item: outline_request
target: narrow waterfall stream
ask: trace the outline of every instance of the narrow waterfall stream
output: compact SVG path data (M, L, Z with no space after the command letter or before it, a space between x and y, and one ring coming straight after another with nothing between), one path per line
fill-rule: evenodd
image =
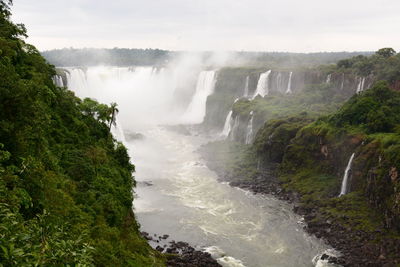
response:
M150 234L169 235L169 240L185 241L195 247L206 250L212 254L222 266L246 266L250 267L285 266L329 266L323 261L312 261L314 257L330 248L324 242L306 233L303 229L302 218L292 212L292 206L271 196L258 195L218 182L216 174L207 167L196 150L203 144L215 138L214 136L203 136L193 130L182 132L164 125L178 120L183 114L169 114L174 88L173 79L167 74L170 70L166 69L155 73L149 68L141 68L134 71L120 68L89 68L85 73L71 68L68 77L69 88L82 97L92 97L106 103L117 102L119 111L116 133L129 149L130 156L136 167L135 177L137 184L134 203L136 216L141 225L141 230ZM145 137L141 140L124 137L124 133L141 133ZM202 110L193 113L200 114L206 106L200 107L199 103L192 104ZM203 97L199 97L192 101L203 101ZM150 244L154 246L166 241Z

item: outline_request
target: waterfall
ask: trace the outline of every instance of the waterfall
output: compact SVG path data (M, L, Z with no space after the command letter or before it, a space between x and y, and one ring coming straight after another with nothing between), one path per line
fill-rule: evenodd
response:
M232 115L233 111L231 109L227 116L225 122L224 127L221 133L220 132L220 136L227 137L229 134L231 130L233 120L232 122Z
M345 75L343 72L342 76L341 89L342 91L344 87L344 85Z
M67 73L66 71L67 77L67 85L69 89L74 91L78 97L84 98L89 96L86 94L87 90L88 87L85 73L82 69L78 68L67 68Z
M235 120L234 118L234 123L231 130L229 134L230 140L233 141L235 140L236 133L238 129L240 124L239 115L236 115Z
M261 74L258 81L257 85L256 90L253 96L253 100L257 95L260 95L262 97L263 97L269 93L269 77L271 73L271 69L266 72Z
M254 117L253 115L253 111L250 112L250 117L249 122L247 128L245 142L245 144L251 144L253 136L253 121Z
M352 164L355 154L356 153L353 153L350 158L346 168L345 171L342 182L341 189L339 196L339 197L343 195L347 194L348 184L348 180L350 176L351 168Z
M331 81L331 74L328 74L326 80L326 82L324 83L329 84Z
M292 92L291 88L292 82L292 76L293 72L290 72L289 77L288 85L287 87L286 94L291 94Z
M120 142L121 142L126 145L127 144L124 132L121 124L117 118L116 116L115 121L115 125L113 125L111 129L111 133L113 134L114 138Z
M356 93L359 93L363 91L364 90L365 78L366 77L361 77L360 76L359 81L357 88Z
M78 97L83 98L89 97L95 99L100 103L109 104L113 102L117 103L119 111L118 117L119 121L126 127L131 127L134 121L136 130L143 126L156 123L165 124L178 122L181 117L184 110L176 110L174 114L171 109L175 102L173 93L176 87L176 80L175 74L171 68L160 69L156 71L151 67L134 67L95 66L85 69L74 67L64 68L66 71L68 89L74 92ZM185 77L185 72L181 76Z
M60 75L56 75L52 77L53 83L58 87L64 87L64 85L62 77Z
M182 118L183 123L190 123L197 124L202 123L206 113L206 104L208 96L212 94L214 90L215 82L215 71L202 71L199 75L196 87L196 91L189 105Z
M281 91L282 79L282 75L280 71L276 77L276 83L277 89L280 93L282 90Z
M249 94L249 76L247 76L246 79L244 91L243 97L247 98Z

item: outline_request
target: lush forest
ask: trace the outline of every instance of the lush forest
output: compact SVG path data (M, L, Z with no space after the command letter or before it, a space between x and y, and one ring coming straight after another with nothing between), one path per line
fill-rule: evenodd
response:
M135 184L133 176L134 166L130 162L126 148L115 140L110 133L110 127L115 117L115 105L107 106L90 99L80 100L72 92L54 85L51 78L55 73L54 67L48 64L34 47L23 41L27 35L24 25L11 23L10 2L1 0L0 5L0 230L0 266L142 266L156 266L163 265L162 257L150 248L146 241L139 236L138 227L132 209L133 194L132 189Z

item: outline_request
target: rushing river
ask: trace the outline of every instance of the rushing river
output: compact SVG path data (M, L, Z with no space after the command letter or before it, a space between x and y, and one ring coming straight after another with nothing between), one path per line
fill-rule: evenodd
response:
M170 236L168 240L184 241L195 247L209 252L224 266L246 266L250 267L285 266L324 266L323 262L313 263L312 258L330 248L326 244L306 233L303 229L301 217L293 213L290 205L273 197L258 195L218 182L215 173L207 168L197 151L200 146L213 138L199 135L194 132L183 134L158 125L174 120L156 120L172 107L162 101L173 97L173 84L164 71L155 73L150 68L133 71L128 69L103 68L90 68L85 72L71 68L68 78L69 87L80 96L90 96L107 103L114 101L118 103L120 111L120 130L115 132L128 148L132 159L136 166L135 213L143 231L153 234ZM122 124L126 133L141 133L144 138L134 140L126 134L126 139L121 129ZM198 118L202 115L191 110L189 115L184 116L185 120L191 117ZM150 102L157 104L158 113L151 107ZM214 74L206 73L203 83ZM156 95L169 95L160 99L153 99ZM157 92L156 86L163 88L163 94ZM203 102L207 97L196 91L201 97ZM212 87L211 82L207 86L210 94ZM165 84L171 86L165 89Z

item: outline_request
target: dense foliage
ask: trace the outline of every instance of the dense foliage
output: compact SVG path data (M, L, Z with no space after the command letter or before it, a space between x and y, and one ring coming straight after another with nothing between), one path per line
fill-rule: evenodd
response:
M115 105L109 106L101 104L89 99L82 101L64 88L56 88L51 79L55 72L54 68L46 62L34 47L24 42L22 38L27 35L23 25L16 25L10 22L10 1L0 1L0 230L0 266L58 266L62 265L77 266L160 266L162 262L157 255L139 235L132 208L134 180L132 176L135 167L130 163L126 148L114 140L109 130L116 111Z
M339 61L335 67L335 71L348 72L352 72L358 75L365 76L371 75L375 76L377 80L385 80L392 84L400 79L400 54L396 54L395 50L391 48L382 48L374 54L370 56L359 55L348 59L344 59Z

